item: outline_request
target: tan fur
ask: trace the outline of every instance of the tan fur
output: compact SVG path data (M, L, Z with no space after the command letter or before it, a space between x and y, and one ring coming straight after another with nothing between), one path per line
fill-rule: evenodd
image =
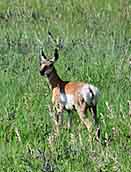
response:
M71 82L65 83L67 82L61 82L61 83L56 86L58 87L53 88L52 93L53 93L52 96L52 103L54 103L56 99L59 99L60 93L60 86L61 88L62 89L63 89L66 95L67 94L76 95L75 97L77 100L77 94L78 94L81 87L81 85L82 87L84 83ZM56 83L56 80L55 81Z

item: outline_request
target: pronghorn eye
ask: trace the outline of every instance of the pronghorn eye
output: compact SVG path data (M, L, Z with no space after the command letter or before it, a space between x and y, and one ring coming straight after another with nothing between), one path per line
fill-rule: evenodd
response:
M45 63L42 61L39 62L40 66L41 65Z

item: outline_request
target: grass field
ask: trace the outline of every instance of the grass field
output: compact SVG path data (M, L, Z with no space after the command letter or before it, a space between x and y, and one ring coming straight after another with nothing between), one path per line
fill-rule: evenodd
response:
M131 171L131 118L128 114L128 100L131 100L131 67L129 63L129 59L131 54L131 0L93 0L51 0L5 0L0 2L0 172L127 172ZM52 33L54 37L61 46L59 59L55 66L62 79L67 80L80 81L82 80L96 85L101 90L101 97L98 106L99 125L101 129L100 142L98 142L94 139L91 143L89 140L89 134L87 130L80 121L77 113L73 113L73 126L70 132L64 127L55 142L49 145L49 139L52 132L52 121L48 111L48 107L51 102L51 93L46 78L40 76L39 71L39 49L41 46L50 57L56 45L52 40L48 38L48 32ZM65 112L65 126L67 114Z

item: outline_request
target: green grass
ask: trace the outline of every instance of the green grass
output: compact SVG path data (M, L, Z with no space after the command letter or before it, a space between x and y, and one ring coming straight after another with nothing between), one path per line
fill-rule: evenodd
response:
M128 62L131 52L131 2L127 0L120 0L116 1L110 0L104 1L92 0L56 0L52 1L32 0L28 1L12 0L0 1L0 99L0 172L54 172L129 172L131 168L131 119L128 115L128 100L131 100L131 70ZM51 102L51 93L46 78L39 76L39 48L43 47L46 53L51 56L52 52L56 45L48 38L48 31L50 31L58 41L63 40L64 47L60 51L60 57L56 65L57 70L60 76L65 80L72 80L89 82L97 86L101 92L101 96L98 107L99 124L101 128L100 143L94 140L90 143L88 132L80 121L78 117L77 113L73 113L73 126L70 133L63 127L59 136L54 143L49 144L49 139L52 132L52 122L48 110L48 106Z

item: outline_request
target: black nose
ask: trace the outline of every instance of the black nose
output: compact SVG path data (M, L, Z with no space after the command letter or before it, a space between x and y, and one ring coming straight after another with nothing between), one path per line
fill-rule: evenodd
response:
M44 70L40 70L40 74L43 76L45 72Z

